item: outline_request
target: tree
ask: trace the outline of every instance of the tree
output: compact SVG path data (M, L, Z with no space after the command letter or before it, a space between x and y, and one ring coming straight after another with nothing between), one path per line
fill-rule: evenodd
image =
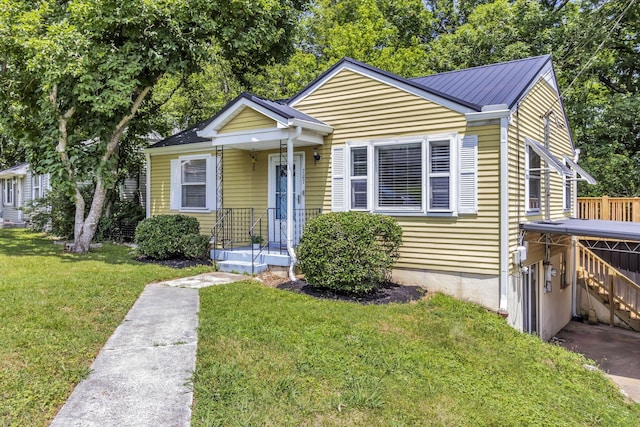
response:
M270 66L263 73L252 75L250 89L259 95L275 99L288 97L294 94L315 78L319 72L346 56L401 75L423 75L430 71L427 67L425 49L426 45L431 39L431 14L421 0L316 0L301 20L295 41L296 50L287 63Z
M290 37L301 2L272 0L237 0L233 2L146 0L93 0L59 1L0 0L0 104L5 112L0 119L8 136L21 142L26 150L28 159L37 172L49 172L58 188L74 199L76 208L74 238L76 252L87 252L103 208L106 193L115 181L119 160L139 149L140 139L152 129L154 110L149 101L160 80L167 75L181 76L176 87L202 68L213 45L229 65L230 72L240 81L263 65L285 58L290 51ZM91 200L85 200L79 188L88 181L92 181L96 187ZM89 213L85 216L85 206L89 203Z

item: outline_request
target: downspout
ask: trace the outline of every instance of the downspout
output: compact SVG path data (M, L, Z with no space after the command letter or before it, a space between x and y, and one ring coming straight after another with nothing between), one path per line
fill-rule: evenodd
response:
M289 279L292 281L296 280L295 275L295 264L297 263L297 259L293 245L294 207L294 195L293 191L294 185L294 141L300 137L303 129L299 126L297 126L294 134L289 136L287 143L287 250L290 257Z
M509 181L508 160L508 129L509 117L504 117L500 119L500 267L499 290L499 309L502 311L508 311L508 305L507 293L508 285L508 271L509 249L509 201L508 197L509 189L508 185Z
M146 218L150 218L151 214L151 162L150 158L151 158L149 153L145 153L146 163L146 174L145 179L146 183L145 194L145 202Z

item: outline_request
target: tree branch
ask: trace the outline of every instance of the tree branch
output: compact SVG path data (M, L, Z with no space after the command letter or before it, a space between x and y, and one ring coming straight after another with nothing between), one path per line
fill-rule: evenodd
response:
M134 118L142 103L148 94L152 87L153 86L146 86L138 95L134 101L130 109L129 114L125 115L116 126L112 135L109 141L105 152L101 159L102 163L107 162L118 146L121 136L129 122Z

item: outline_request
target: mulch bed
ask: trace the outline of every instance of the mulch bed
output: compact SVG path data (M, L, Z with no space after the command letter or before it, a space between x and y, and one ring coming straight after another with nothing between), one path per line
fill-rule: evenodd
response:
M375 304L406 303L412 301L418 300L425 296L426 291L418 286L406 286L393 283L387 283L382 287L372 293L361 295L354 295L337 293L329 290L319 289L314 287L303 280L284 282L276 287L282 289L304 294L318 298L336 300L366 304Z
M406 286L393 283L387 283L377 290L371 293L361 295L343 294L328 290L316 288L309 284L303 280L297 280L293 281L288 281L276 285L278 281L272 284L278 289L287 290L323 299L338 300L363 304L375 304L406 303L418 300L425 296L426 292L424 289L417 286ZM208 259L197 260L179 259L157 260L142 256L136 257L136 261L161 265L174 268L186 268L201 265L211 266L212 262ZM268 286L273 278L266 280Z

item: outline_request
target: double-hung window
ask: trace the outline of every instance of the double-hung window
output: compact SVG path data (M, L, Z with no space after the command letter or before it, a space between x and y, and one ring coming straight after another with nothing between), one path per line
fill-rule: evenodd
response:
M393 214L435 214L456 215L460 213L477 213L477 136L473 135L461 139L455 134L450 135L401 138L392 140L360 141L334 147L332 153L332 205L334 210L361 210ZM459 152L465 153L458 159Z
M429 185L429 210L434 211L438 210L447 211L451 209L451 146L450 141L429 141L428 157L429 171L428 175Z
M350 192L351 208L354 210L366 210L368 207L368 147L358 147L351 150L350 181Z
M374 178L374 183L376 198L376 210L382 210L389 209L418 211L422 209L423 189L422 158L422 143L409 143L407 144L393 144L376 146L374 151L377 165L377 169Z
M4 180L4 205L7 206L12 206L14 203L14 186L12 177Z
M525 176L526 211L532 213L536 213L540 212L541 204L541 160L539 155L535 152L531 146L526 146L525 155L525 163L526 165Z
M207 207L206 198L207 176L206 171L206 159L181 160L181 208L204 209Z
M216 209L215 191L214 164L214 158L208 154L203 156L185 156L171 161L171 209L185 211L189 211L212 210Z
M572 180L567 175L563 175L563 210L570 213L572 204Z
M34 200L38 199L42 197L42 175L32 175L32 200Z

